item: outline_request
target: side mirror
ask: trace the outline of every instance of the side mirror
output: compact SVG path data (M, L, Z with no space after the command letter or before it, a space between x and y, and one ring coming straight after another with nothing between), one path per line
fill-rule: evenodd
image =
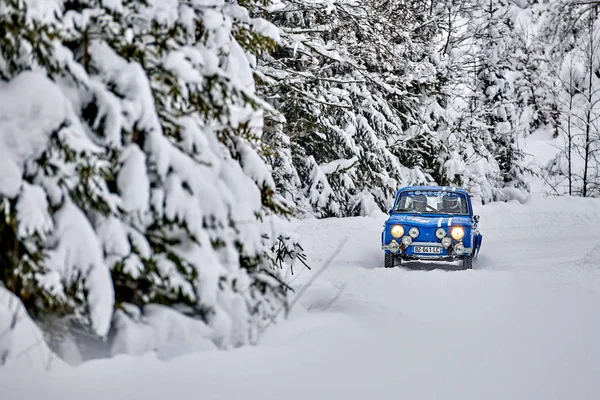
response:
M479 222L480 218L480 216L479 215L475 215L474 214L473 219L477 224Z

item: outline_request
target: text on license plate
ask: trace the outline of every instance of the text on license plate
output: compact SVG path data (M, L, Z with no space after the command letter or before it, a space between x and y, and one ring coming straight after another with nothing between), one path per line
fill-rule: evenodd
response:
M440 254L441 252L441 247L429 246L414 246L414 252L417 253L436 254Z

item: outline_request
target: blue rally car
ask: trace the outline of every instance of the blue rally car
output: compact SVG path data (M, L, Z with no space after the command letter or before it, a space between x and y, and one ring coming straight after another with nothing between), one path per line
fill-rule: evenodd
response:
M382 248L385 252L384 266L390 268L406 260L462 261L463 269L472 269L474 257L478 255L482 241L482 236L478 229L479 215L474 215L470 195L466 190L452 187L428 186L414 186L402 188L397 192L393 208L389 211L390 216L385 223L382 235Z

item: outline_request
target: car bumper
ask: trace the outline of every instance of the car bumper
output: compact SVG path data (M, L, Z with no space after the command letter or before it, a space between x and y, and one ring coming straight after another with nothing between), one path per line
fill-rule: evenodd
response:
M431 242L412 242L407 248L403 248L402 244L393 241L388 244L382 244L382 250L388 251L393 254L401 256L405 258L426 259L453 259L459 257L471 255L473 252L473 248L464 248L464 250L460 252L456 251L452 245L449 249L443 247L441 243ZM440 247L440 253L417 253L415 250L416 247Z

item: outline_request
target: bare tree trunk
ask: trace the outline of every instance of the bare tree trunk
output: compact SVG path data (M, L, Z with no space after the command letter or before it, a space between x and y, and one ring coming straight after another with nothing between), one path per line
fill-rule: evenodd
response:
M569 97L569 110L567 130L568 146L567 161L568 159L568 177L569 191L569 195L572 195L572 185L573 181L572 164L572 118L571 114L573 109L573 97L571 94ZM573 83L571 76L570 84L572 88Z
M593 99L592 97L593 91L594 57L594 40L593 21L591 18L589 22L588 63L588 92L586 97L588 102L588 108L586 112L586 118L585 122L586 126L585 131L584 162L582 196L587 198L588 174L591 142L590 137L591 132Z
M590 135L591 125L590 120L591 114L591 110L588 110L586 117L586 130L585 139L584 156L584 160L583 181L582 196L587 198L588 174L589 165L590 147Z

